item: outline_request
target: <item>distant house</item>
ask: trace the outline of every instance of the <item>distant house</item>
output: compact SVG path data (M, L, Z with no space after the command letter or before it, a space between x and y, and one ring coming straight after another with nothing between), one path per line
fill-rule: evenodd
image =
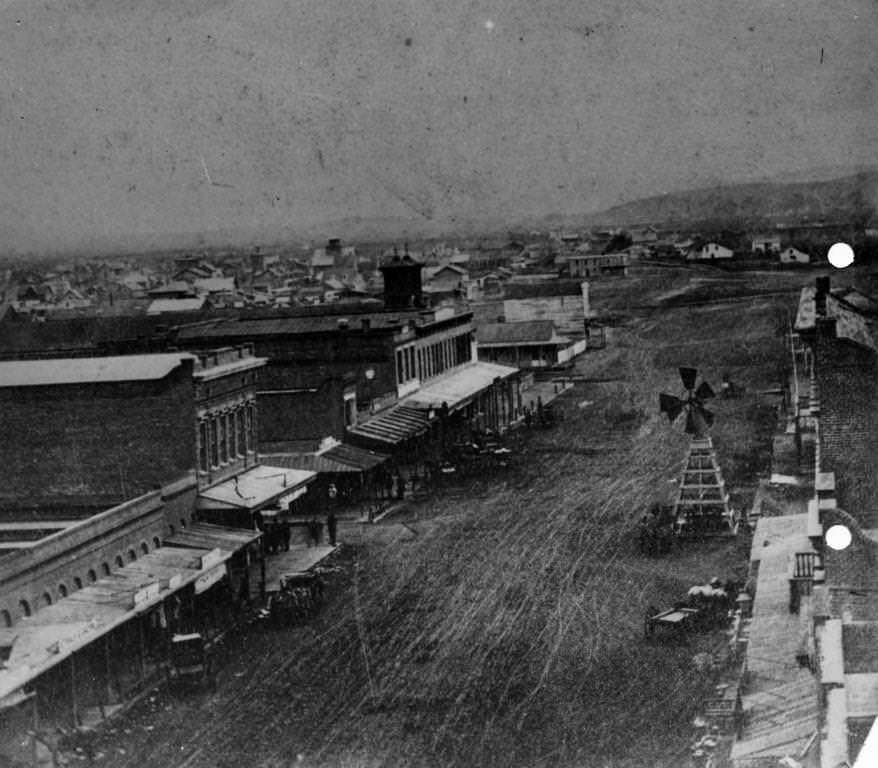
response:
M155 299L149 306L147 310L147 315L152 315L165 313L188 312L196 312L208 309L210 305L206 297L202 297L195 298L163 298Z
M577 278L582 278L600 276L627 276L629 257L626 252L611 253L607 254L587 252L577 249L577 251L567 255L567 267L570 277Z
M210 278L195 279L194 286L196 292L209 295L234 292L237 288L235 277L212 277Z
M480 360L523 368L551 368L571 366L574 357L586 350L586 339L574 339L558 334L554 324L551 320L533 320L535 321L491 323L478 326L476 333L478 355Z
M443 266L434 268L427 268L424 270L425 284L435 291L444 292L448 292L460 290L465 290L468 279L468 274L466 270L456 265L448 264Z
M761 252L765 254L776 253L781 250L781 237L777 234L761 234L753 236L751 244L751 251L754 253Z
M780 252L779 258L781 263L790 264L806 264L810 263L810 255L807 253L799 250L791 246Z
M652 225L645 228L635 228L630 230L629 233L633 244L652 243L658 241L658 232Z
M710 242L702 245L700 247L696 246L690 249L687 254L687 260L706 260L729 259L734 255L732 250L714 242Z
M185 299L194 297L195 293L191 285L181 280L176 280L164 285L156 287L147 292L151 299Z

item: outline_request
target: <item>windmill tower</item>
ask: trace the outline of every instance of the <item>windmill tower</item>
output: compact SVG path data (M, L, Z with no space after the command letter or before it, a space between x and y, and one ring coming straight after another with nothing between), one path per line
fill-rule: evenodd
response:
M683 367L679 369L685 393L680 397L660 393L660 409L672 422L685 411L686 415L685 432L692 437L674 508L674 528L677 535L683 537L727 536L736 534L736 526L712 441L707 432L714 422L714 415L705 406L705 402L716 395L705 380L696 388L697 371L693 368Z

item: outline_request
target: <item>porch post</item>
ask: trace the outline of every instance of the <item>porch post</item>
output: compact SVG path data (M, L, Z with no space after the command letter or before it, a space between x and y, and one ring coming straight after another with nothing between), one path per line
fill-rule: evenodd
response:
M39 724L39 718L36 691L34 691L31 699L32 703L32 737L31 741L32 749L32 762L33 768L39 768L38 732Z
M78 707L76 691L76 676L75 653L69 657L70 665L70 692L71 714L73 727L76 728L79 726L79 722Z
M138 626L139 659L140 680L142 684L146 677L145 641L144 636L143 619L143 615L138 615L136 619Z

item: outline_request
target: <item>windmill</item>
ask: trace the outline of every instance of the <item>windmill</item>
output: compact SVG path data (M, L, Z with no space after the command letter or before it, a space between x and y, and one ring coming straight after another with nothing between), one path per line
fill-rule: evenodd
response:
M679 370L685 393L679 397L664 393L660 394L660 411L665 414L672 423L685 411L685 432L691 436L689 449L674 508L674 529L677 534L684 537L696 537L726 535L733 535L736 531L734 516L729 507L729 500L711 439L707 434L714 421L714 414L706 408L705 402L715 397L715 392L704 379L696 388L697 369L682 366Z

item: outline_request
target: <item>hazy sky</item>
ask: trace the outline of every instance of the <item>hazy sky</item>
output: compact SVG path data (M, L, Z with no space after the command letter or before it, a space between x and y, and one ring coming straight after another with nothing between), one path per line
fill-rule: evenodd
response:
M322 233L319 224L349 217L405 218L411 227L445 227L453 221L596 210L639 196L814 167L878 162L876 83L878 28L874 0L603 0L407 0L81 0L0 2L0 249L60 249L176 235L246 243L271 240L292 232Z

